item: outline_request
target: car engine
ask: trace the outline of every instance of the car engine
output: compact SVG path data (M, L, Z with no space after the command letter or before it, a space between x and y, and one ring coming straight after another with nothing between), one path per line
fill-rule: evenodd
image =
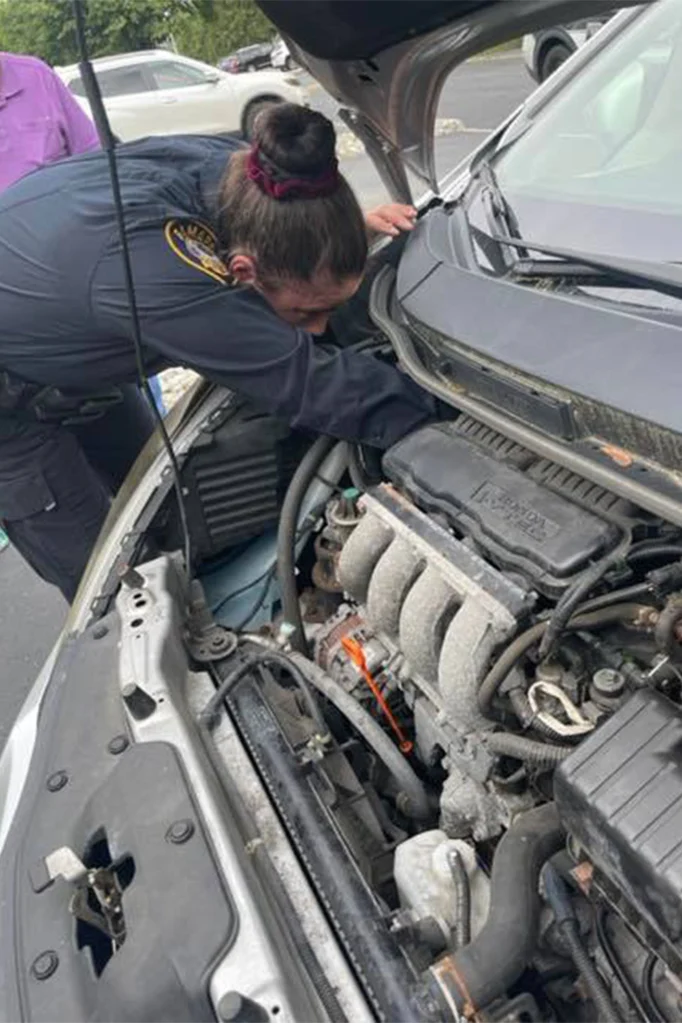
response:
M381 482L338 491L328 503L314 543L315 560L302 596L306 634L316 665L391 735L429 795L431 814L411 803L411 793L385 786L369 772L363 779L382 799L388 791L392 819L406 834L394 844L392 931L417 961L431 961L429 990L444 1016L498 1019L676 1018L679 1013L682 922L682 780L679 754L682 546L674 530L625 501L531 453L466 416L428 427L404 439L384 456Z
M312 442L234 407L205 434L184 467L200 570L186 612L185 644L192 671L209 669L216 692L197 718L205 745L229 719L253 764L376 1018L429 1020L673 1020L682 1014L682 647L682 530L465 415L426 426L378 457L324 437ZM139 638L143 618L132 592L130 644ZM173 548L173 523L167 517L156 541Z

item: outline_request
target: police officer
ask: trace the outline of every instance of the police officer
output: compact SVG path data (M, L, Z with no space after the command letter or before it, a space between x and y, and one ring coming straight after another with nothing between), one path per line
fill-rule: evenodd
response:
M261 117L251 150L219 137L152 138L118 148L117 157L147 370L152 374L169 365L185 365L249 398L254 403L298 427L384 448L434 415L432 400L396 369L360 353L316 344L311 335L324 332L330 313L356 293L367 258L367 230L359 205L336 165L334 128L320 113L283 103ZM46 167L0 195L0 515L15 546L43 578L57 585L71 602L113 494L154 425L135 387L136 366L127 293L106 155L93 153ZM409 211L396 211L376 226L410 226Z

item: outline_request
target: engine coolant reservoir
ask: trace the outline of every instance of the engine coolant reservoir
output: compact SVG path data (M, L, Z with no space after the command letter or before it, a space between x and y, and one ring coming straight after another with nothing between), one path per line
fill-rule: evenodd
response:
M448 860L448 851L453 848L458 851L469 879L471 907L470 935L474 939L483 926L488 914L490 895L489 878L478 864L474 849L463 840L449 838L441 830L432 830L412 837L401 843L396 849L394 859L394 875L402 909L410 909L417 920L432 917L437 921L447 938L456 924L456 912L457 902L455 885Z

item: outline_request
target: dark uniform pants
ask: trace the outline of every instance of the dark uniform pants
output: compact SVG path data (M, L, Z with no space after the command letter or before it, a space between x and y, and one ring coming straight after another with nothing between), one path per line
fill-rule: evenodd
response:
M63 426L0 417L0 518L14 546L43 579L59 587L69 604L73 600L81 577L108 510L111 498L118 489L139 452L154 430L154 418L145 400L134 384L123 387L123 401L111 408L98 419L77 425Z

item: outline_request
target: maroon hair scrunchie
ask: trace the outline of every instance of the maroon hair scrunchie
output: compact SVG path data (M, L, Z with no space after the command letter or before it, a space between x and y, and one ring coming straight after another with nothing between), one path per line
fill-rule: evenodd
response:
M293 177L278 168L260 152L258 145L254 144L249 152L247 163L247 178L255 183L263 193L276 200L300 198L302 199L326 197L334 193L340 185L340 176L336 157L326 171L318 175L307 177Z

